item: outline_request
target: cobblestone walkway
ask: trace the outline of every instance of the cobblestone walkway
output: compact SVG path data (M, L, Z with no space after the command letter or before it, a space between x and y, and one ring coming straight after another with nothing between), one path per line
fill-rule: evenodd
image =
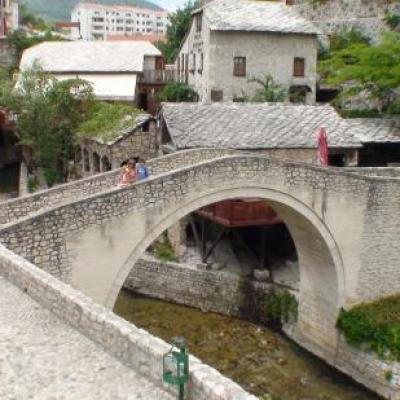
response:
M41 306L6 280L0 276L0 400L65 400L90 400L94 399L127 400L171 400L175 398L125 366L108 354L95 344Z

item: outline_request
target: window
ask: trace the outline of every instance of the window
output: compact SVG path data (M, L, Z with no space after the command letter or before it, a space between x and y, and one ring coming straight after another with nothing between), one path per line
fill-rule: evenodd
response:
M194 73L196 69L196 54L193 54L193 59L192 72Z
M246 76L246 57L234 57L234 68L233 75L235 76L242 77Z
M202 28L202 13L200 13L195 16L196 26L196 30L197 32L201 32Z
M204 62L204 56L202 52L200 55L200 63L198 72L201 74L203 70Z
M294 77L304 77L305 75L305 59L296 57L295 59L294 57L294 69L293 73Z
M211 101L215 102L219 102L223 100L223 91L221 90L211 90Z

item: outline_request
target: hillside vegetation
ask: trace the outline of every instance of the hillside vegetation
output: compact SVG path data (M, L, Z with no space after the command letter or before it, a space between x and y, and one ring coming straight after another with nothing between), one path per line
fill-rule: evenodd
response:
M33 14L37 15L49 21L62 20L69 20L71 9L80 1L78 0L20 0L20 4L25 4ZM147 0L98 0L98 3L103 4L113 4L137 6L158 10L162 9L155 4Z

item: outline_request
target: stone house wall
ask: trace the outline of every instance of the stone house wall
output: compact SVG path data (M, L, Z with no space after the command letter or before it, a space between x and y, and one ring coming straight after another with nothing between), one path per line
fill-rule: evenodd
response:
M242 91L251 96L261 87L257 84L248 82L249 78L256 77L261 79L267 74L271 74L275 81L288 87L295 86L308 86L311 91L306 95L306 104L315 104L316 94L317 64L317 40L315 35L302 35L247 32L212 32L210 39L210 59L207 101L211 101L211 90L223 90L223 101L231 101L238 97L242 97ZM238 77L233 75L233 60L234 56L246 57L246 77ZM294 77L293 73L294 57L305 58L305 77Z
M211 102L211 90L223 90L223 101L231 101L236 97L241 97L243 91L252 96L258 87L256 84L249 84L247 79L254 76L262 78L264 74L271 74L276 81L287 86L296 85L308 85L312 92L307 94L306 104L315 104L317 71L317 40L316 35L279 34L250 32L210 32L207 18L203 16L201 33L196 31L196 25L193 18L189 33L177 57L176 63L179 67L181 80L185 82L185 74L181 68L187 66L188 83L194 88L199 95L200 101ZM239 77L233 76L234 56L246 57L247 71L247 77ZM293 78L293 65L295 57L304 57L306 61L305 78ZM201 69L201 57L203 57L203 68ZM196 55L196 67L194 63L194 55Z

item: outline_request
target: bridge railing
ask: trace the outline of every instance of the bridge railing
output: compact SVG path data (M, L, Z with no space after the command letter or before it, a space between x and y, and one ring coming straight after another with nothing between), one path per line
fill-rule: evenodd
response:
M78 199L86 196L103 192L117 186L120 169L96 175L66 184L59 185L47 190L43 190L33 194L10 200L0 203L0 224L4 224L15 221L28 215L51 206L66 202L71 199ZM151 174L156 175L170 171L185 166L189 166L205 160L222 157L234 153L230 150L216 149L207 149L203 148L183 151L174 153L156 158L148 161L148 166Z

